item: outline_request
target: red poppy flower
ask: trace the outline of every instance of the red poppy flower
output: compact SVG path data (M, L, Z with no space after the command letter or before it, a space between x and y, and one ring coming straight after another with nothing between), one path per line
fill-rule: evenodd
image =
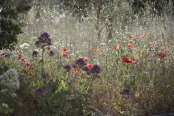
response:
M26 65L28 66L32 65L27 61L26 60Z
M87 67L92 67L92 64L87 64Z
M151 43L147 43L150 45L151 47Z
M115 46L112 48L117 49L118 49L118 46Z
M161 58L166 57L166 54L165 54L161 52L161 53L157 55Z
M172 59L169 59L169 62L172 62Z
M63 53L62 56L67 57L67 53Z
M48 23L51 23L51 21L48 21Z
M145 38L145 35L141 36L144 38Z
M133 45L129 43L128 42L128 47L131 47Z
M122 57L122 62L127 63L131 63L132 60L127 58L128 57Z
M161 93L161 91L158 91L158 93Z
M121 40L120 43L120 44L124 44Z
M94 52L98 51L98 49L93 49Z
M132 38L134 36L130 35L129 34L129 38Z
M26 62L25 58L22 58L22 61L25 62Z
M85 57L84 60L87 61L88 61L88 57Z
M64 47L64 49L62 49L63 52L67 51L67 48Z
M132 59L129 59L125 62L130 63L132 62Z
M24 69L23 70L24 73L28 73L28 71Z
M18 58L19 60L22 59L22 55L19 54L18 56L20 56Z
M60 17L60 15L57 15L57 17Z
M51 47L47 47L47 50L52 51L52 48Z
M128 60L127 57L122 57L122 62L124 62L125 64L126 60Z
M137 42L137 39L132 39L136 42Z
M73 74L76 72L76 69L74 67Z
M66 53L68 53L68 51L63 52Z
M33 74L31 73L28 75L33 76Z
M86 106L89 107L89 105Z

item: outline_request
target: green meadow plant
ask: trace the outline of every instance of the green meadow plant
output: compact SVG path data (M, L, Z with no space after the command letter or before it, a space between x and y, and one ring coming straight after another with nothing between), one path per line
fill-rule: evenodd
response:
M64 115L69 116L73 114L74 115L84 115L86 114L91 115L93 112L96 113L98 112L92 107L87 107L89 97L90 99L93 98L89 95L90 89L91 88L86 89L89 91L87 93L76 90L77 89L71 90L73 85L71 85L73 80L70 81L66 80L70 77L67 73L71 71L71 66L69 65L65 65L64 67L66 70L64 75L61 75L61 78L57 79L51 79L51 80L47 78L48 74L45 73L44 68L44 53L45 49L51 45L52 45L51 40L48 33L44 32L38 37L38 41L34 42L36 46L41 48L42 50L41 60L37 63L42 63L41 67L41 76L44 80L45 81L42 89L40 86L39 88L35 90L35 95L33 101L33 102L36 106L36 110L35 115L42 115L46 114L55 115ZM74 68L76 67L83 68L84 71L89 71L88 67L82 67L86 64L83 58L79 58L79 59L75 61ZM100 69L99 65L98 67L93 66L90 72L93 73L99 73L101 69ZM33 51L32 55L33 57L37 57L38 53L37 51ZM50 52L49 55L53 56L54 52L50 49L49 48ZM70 97L71 93L73 97L73 93L74 94L74 98ZM65 48L62 50L66 51ZM99 110L103 111L102 109ZM86 111L86 113L83 112Z

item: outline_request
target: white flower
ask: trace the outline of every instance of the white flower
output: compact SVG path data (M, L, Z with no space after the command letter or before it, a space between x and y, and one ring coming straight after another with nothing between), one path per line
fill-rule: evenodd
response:
M13 92L9 94L13 97L16 97L17 95L17 94Z
M8 70L2 75L0 77L1 80L0 83L7 86L12 89L19 89L20 85L18 77L18 74L15 69L10 69Z
M27 43L23 43L23 44L19 46L23 49L24 48L28 48L29 45Z
M101 43L101 45L105 45L105 43Z
M11 55L15 56L15 52L7 51L3 51L3 54L10 55Z
M4 92L8 91L8 89L2 89L0 92Z
M2 103L2 107L8 107L8 104Z

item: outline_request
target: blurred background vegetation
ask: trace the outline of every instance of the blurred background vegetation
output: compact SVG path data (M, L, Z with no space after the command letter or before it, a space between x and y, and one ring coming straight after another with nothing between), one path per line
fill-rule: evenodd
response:
M124 28L124 25L131 24L137 17L141 18L149 16L151 17L168 15L173 17L173 10L174 0L50 0L1 0L0 5L1 12L0 13L0 24L1 32L0 34L1 38L0 47L10 48L17 43L17 35L22 33L21 27L29 26L31 24L27 23L27 19L31 21L35 24L39 18L44 15L48 15L49 14L44 14L44 10L48 10L47 9L56 11L58 14L62 14L74 17L80 22L84 21L84 18L88 18L92 20L91 16L96 19L94 23L97 41L101 38L101 34L104 26L107 33L106 40L106 45L109 40L113 38L113 29L117 22L125 24L121 26ZM33 14L29 14L26 12L33 8ZM51 21L51 17L49 17Z

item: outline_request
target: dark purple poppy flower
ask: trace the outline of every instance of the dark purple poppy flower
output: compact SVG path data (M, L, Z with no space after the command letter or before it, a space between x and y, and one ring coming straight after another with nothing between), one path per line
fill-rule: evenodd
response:
M130 90L128 89L124 89L119 92L121 94L125 94L130 95Z
M88 71L90 70L89 67L85 66L84 66L82 70L89 72Z
M80 58L75 61L75 65L76 65L81 68L85 65L86 65L86 61L85 63L84 58Z
M44 92L46 91L42 88L40 87L34 91L37 93L40 92Z
M65 68L67 72L69 72L71 68L71 66L67 64L67 65L64 66L64 68Z
M101 69L100 66L95 64L95 66L94 64L91 68L91 73L100 73Z

